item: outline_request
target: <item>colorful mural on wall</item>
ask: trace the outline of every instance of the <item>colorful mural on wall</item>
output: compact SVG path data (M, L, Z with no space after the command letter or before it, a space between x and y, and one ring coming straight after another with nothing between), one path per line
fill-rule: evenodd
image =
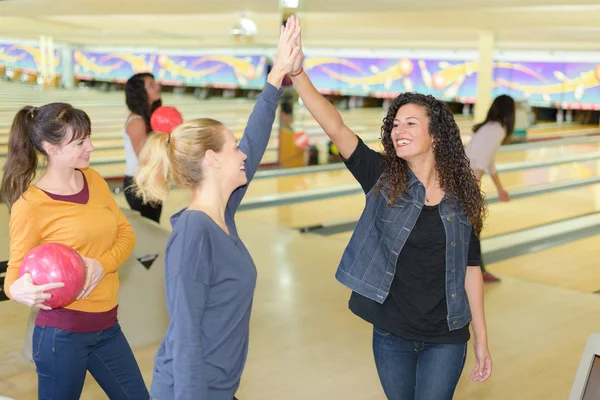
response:
M336 93L344 95L371 96L383 98L394 97L400 92L411 91L433 95L441 100L471 103L475 102L478 67L478 63L474 61L408 59L306 57L305 69L316 87L323 93ZM565 108L593 108L600 109L600 64L587 63L516 62L496 61L494 65L494 97L502 93L509 94L517 99L527 99L533 106L561 106Z
M527 99L532 106L554 106L566 108L600 109L600 64L592 63L579 63L523 62L523 63L510 64L519 68L495 68L495 94L506 93L516 98Z
M103 53L74 50L73 55L74 75L77 79L86 80L92 80L116 82L124 82L131 76L139 72L146 72L152 70L155 62L156 56L148 54L132 53Z
M154 74L161 82L169 84L177 83L189 86L207 86L223 88L232 88L259 89L263 87L266 80L266 56L236 56L216 55L194 56L182 56L160 55L157 64L154 69Z
M320 57L307 54L304 67L316 87L323 93L391 98L404 91L412 91L434 95L441 100L474 103L476 96L478 63L472 60L393 58ZM73 50L74 76L79 79L118 82L124 82L135 73L150 71L163 84L180 86L261 89L266 81L268 59L266 55L179 55L155 53L101 52ZM527 99L531 105L569 108L600 109L600 63L568 62L541 62L495 61L493 75L494 83L493 96L506 93L520 100ZM39 69L41 59L39 47L21 44L0 44L0 64L21 69L27 73L35 74ZM62 67L60 54L57 49L55 60L56 73L60 76Z
M410 91L430 94L445 100L453 99L459 96L464 97L474 96L476 82L475 67L473 62L467 63L445 60L388 59L348 58L326 58L308 57L305 62L305 69L317 88L325 92L332 92L347 95L370 95L378 97L395 97L399 92Z
M74 59L75 76L79 79L93 80L104 80L116 82L124 82L135 73L142 72L152 72L160 83L171 85L182 85L194 87L213 86L211 87L257 89L262 88L266 79L266 56L219 56L215 55L195 56L182 56L158 54L99 53L75 50L73 55Z
M0 43L0 64L13 68L22 70L24 72L30 74L35 74L40 70L41 60L41 54L39 46L35 46L23 44L14 44ZM60 53L58 50L55 50L54 65L56 75L61 75L62 69Z

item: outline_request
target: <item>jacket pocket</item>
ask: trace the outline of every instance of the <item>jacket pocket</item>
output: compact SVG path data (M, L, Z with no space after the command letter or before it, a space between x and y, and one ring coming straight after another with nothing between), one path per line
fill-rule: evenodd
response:
M467 216L459 215L458 217L460 228L460 237L461 241L465 244L469 244L470 242L471 235L472 231L472 226L468 220Z
M381 196L379 196L376 207L376 213L379 220L383 222L394 222L397 218L406 204L406 200L400 198L396 198L394 204L388 207L389 199L382 190Z

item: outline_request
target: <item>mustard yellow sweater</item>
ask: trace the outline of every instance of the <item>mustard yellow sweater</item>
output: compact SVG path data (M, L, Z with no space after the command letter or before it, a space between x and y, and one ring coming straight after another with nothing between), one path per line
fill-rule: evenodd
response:
M9 225L10 237L10 249L8 267L4 285L5 293L10 296L9 288L18 277L18 272L21 261L29 251L40 244L51 242L61 243L71 247L85 257L97 259L103 267L106 274L93 291L85 299L74 302L65 308L87 312L101 312L110 310L117 305L119 284L117 270L127 259L135 247L136 238L131 226L114 200L107 184L100 174L94 170L89 168L82 171L87 181L89 193L89 199L86 205L52 199L47 193L32 185L12 206Z

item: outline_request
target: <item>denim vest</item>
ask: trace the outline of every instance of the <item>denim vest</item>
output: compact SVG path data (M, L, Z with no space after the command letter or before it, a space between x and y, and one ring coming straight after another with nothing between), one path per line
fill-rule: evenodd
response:
M352 236L344 252L335 276L339 282L361 295L382 304L388 296L392 281L395 275L398 257L421 212L425 198L425 187L409 169L410 179L409 186L405 194L396 198L393 207L387 207L390 189L385 183L378 197L376 190L377 184L366 194L366 205ZM471 313L465 288L466 271L469 245L472 227L456 199L445 195L438 207L446 233L446 281L447 319L449 330L455 330L464 327L471 319Z

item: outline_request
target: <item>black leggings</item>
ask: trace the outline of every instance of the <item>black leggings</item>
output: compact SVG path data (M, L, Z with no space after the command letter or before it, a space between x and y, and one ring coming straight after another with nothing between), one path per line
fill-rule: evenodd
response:
M149 219L159 223L162 210L162 204L156 205L144 204L142 198L135 196L133 187L134 185L133 177L129 176L124 176L124 185L123 187L127 201L132 210L140 212L142 216Z

